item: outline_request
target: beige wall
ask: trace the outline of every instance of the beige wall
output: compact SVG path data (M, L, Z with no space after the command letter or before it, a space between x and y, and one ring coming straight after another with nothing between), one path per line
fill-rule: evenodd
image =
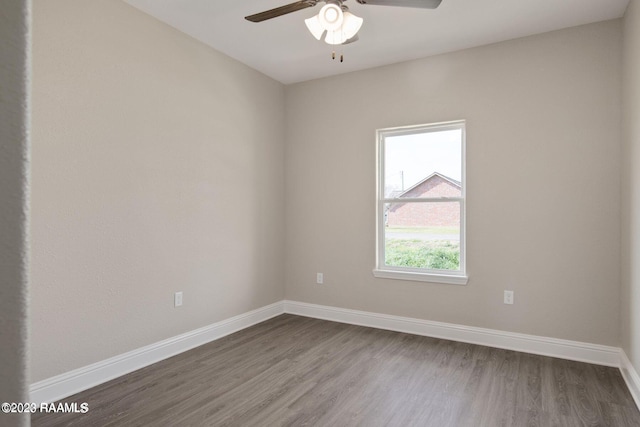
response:
M29 123L30 31L31 1L20 1L3 2L0 17L0 229L0 402L28 402L27 335L27 294L29 257L28 252L29 133ZM28 425L28 415L9 415L0 413L0 426L15 426Z
M622 197L622 272L621 315L622 346L637 371L640 370L640 5L638 0L631 0L624 19L624 42L623 85L624 89L623 104L624 111L623 130Z
M621 21L605 22L291 86L287 88L116 0L36 0L34 41L32 238L33 254L32 381L38 381L286 298L307 302L619 346L620 256ZM382 127L467 119L468 256L469 285L460 286L374 279L375 130ZM515 305L502 305L503 289L515 290ZM173 309L174 291L184 291L184 307ZM325 273L325 285L315 285L315 272Z
M283 299L284 197L284 86L117 0L35 0L34 9L33 146L32 240L33 258L32 381L38 381ZM184 307L173 308L173 292L184 291Z
M618 19L468 50L294 85L286 87L287 129L286 166L286 297L292 300L609 345L619 345L620 215L621 23ZM444 285L373 278L375 252L375 129L452 120L467 119L468 259L469 282L467 286ZM504 289L515 290L515 305L502 303ZM325 285L315 285L315 272L323 272Z

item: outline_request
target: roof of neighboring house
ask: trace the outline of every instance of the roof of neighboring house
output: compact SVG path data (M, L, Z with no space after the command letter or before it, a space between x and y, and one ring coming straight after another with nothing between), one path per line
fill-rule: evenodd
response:
M401 198L409 192L421 185L427 181L437 176L459 188L461 188L461 182L453 179L442 174L437 172L434 172L409 188L403 191L396 195L392 196L394 198Z

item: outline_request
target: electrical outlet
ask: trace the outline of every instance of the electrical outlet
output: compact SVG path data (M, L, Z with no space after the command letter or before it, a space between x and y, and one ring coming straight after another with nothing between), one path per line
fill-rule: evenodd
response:
M183 302L183 292L176 292L174 295L174 307L177 307L182 306Z
M514 304L514 291L509 290L505 290L504 293L504 304Z
M323 284L323 273L317 273L317 284Z

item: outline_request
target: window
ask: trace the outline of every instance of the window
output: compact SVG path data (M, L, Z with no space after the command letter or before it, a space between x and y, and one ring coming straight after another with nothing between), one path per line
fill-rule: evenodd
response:
M467 284L465 262L465 123L461 121L379 130L377 134L378 152L377 185L377 260L374 275L378 277L457 284Z

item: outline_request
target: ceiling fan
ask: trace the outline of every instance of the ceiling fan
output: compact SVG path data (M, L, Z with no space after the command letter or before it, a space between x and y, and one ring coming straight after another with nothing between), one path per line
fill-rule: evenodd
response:
M358 40L357 34L364 20L349 12L348 7L343 3L347 0L301 0L293 3L245 17L246 20L253 22L260 22L301 10L313 7L322 1L326 3L316 16L305 20L306 25L313 36L319 41L326 32L325 42L332 45L347 44ZM432 9L438 8L442 0L355 0L361 5L375 5Z

